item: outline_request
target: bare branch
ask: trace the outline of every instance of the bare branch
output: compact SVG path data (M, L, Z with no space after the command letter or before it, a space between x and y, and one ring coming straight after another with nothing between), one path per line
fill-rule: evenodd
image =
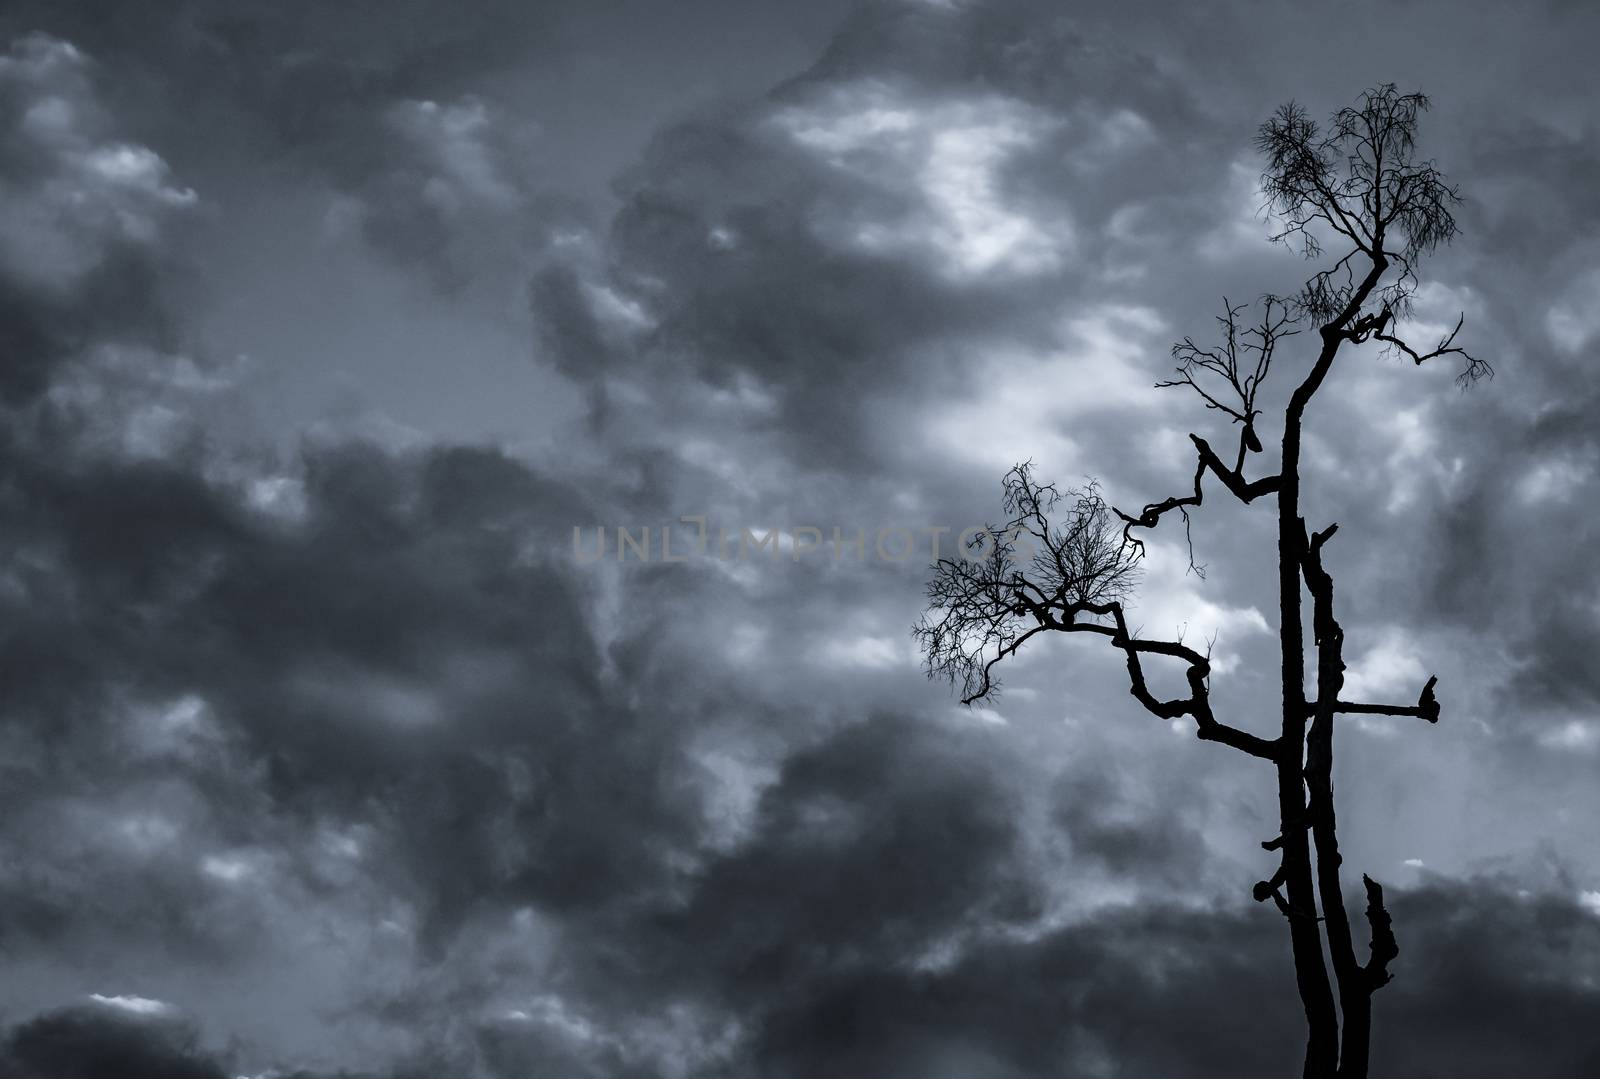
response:
M1269 372L1278 342L1300 331L1291 327L1293 320L1282 301L1268 295L1260 322L1242 329L1239 317L1250 305L1233 305L1224 298L1223 314L1216 317L1223 330L1221 345L1204 349L1187 336L1171 349L1177 362L1177 378L1156 383L1158 388L1187 386L1201 398L1207 408L1223 412L1234 423L1242 424L1235 472L1242 468L1246 452L1260 452L1262 447L1253 427L1259 412L1256 401L1258 393Z
M1117 516L1124 522L1123 537L1139 555L1144 551L1143 542L1132 534L1135 527L1154 528L1165 513L1177 510L1184 520L1190 570L1204 578L1204 568L1195 562L1188 509L1203 505L1203 476L1208 469L1217 475L1232 494L1246 504L1279 488L1281 479L1275 475L1248 482L1243 475L1246 455L1263 450L1254 425L1260 413L1256 398L1270 371L1278 342L1299 332L1284 302L1268 295L1259 322L1242 329L1240 316L1250 305L1233 305L1224 297L1222 314L1216 317L1223 331L1220 345L1205 349L1188 336L1173 346L1172 353L1177 362L1177 378L1156 383L1158 389L1186 385L1198 395L1207 408L1222 412L1241 428L1234 466L1228 467L1205 439L1191 433L1198 455L1192 493L1145 505L1137 516L1116 509Z
M1225 465L1205 439L1191 433L1190 438L1198 451L1198 461L1191 495L1169 497L1161 502L1146 505L1136 517L1119 510L1113 510L1124 523L1123 538L1142 557L1144 544L1131 534L1134 527L1155 528L1162 516L1176 508L1188 523L1187 507L1197 507L1203 504L1203 476L1208 469L1220 478L1229 491L1246 504L1263 495L1278 491L1282 477L1274 475L1247 482L1238 470ZM1191 542L1190 567L1202 576L1203 572L1194 562Z
M1274 239L1296 245L1311 259L1323 251L1315 232L1322 228L1348 241L1351 250L1330 267L1315 272L1293 303L1318 323L1337 322L1355 313L1351 303L1359 286L1350 261L1359 254L1374 262L1392 261L1401 272L1373 297L1385 307L1401 312L1416 284L1414 265L1419 257L1452 240L1459 230L1452 211L1461 198L1432 162L1415 157L1417 122L1430 103L1421 93L1401 94L1391 82L1367 90L1356 105L1336 112L1325 131L1310 119L1303 107L1293 103L1284 106L1259 129L1255 144L1267 159L1261 179L1267 208L1284 224Z
M977 535L957 558L940 560L926 589L931 607L914 629L930 676L943 676L960 687L964 704L987 697L998 688L993 668L1042 628L1059 628L1040 622L1033 612L1067 610L1124 598L1137 580L1136 556L1120 535L1095 484L1069 494L1067 512L1051 519L1063 497L1053 485L1036 483L1027 463L1015 467L1004 480L1004 506L1012 518Z
M1370 957L1363 969L1368 982L1368 993L1373 992L1385 985L1393 978L1387 967L1399 954L1398 944L1392 928L1392 919L1384 905L1383 889L1380 884L1364 874L1363 880L1368 900L1366 915L1371 930Z
M1420 353L1398 337L1382 332L1375 333L1373 337L1408 357L1418 366L1428 361L1447 355L1459 355L1463 360L1463 369L1457 377L1457 382L1464 387L1483 378L1492 378L1494 373L1490 364L1469 354L1464 348L1453 344L1464 322L1463 312L1454 328L1432 349L1425 353Z
M1103 635L1124 654L1131 693L1151 715L1170 720L1190 715L1196 721L1198 738L1227 745L1263 759L1276 760L1278 743L1233 727L1215 718L1209 699L1210 656L1180 642L1145 638L1129 630L1122 602L1136 579L1137 549L1125 539L1094 484L1063 497L1053 486L1036 483L1027 464L1015 467L1005 480L1005 505L1013 515L1007 524L974 538L972 555L938 561L928 588L931 608L913 630L923 649L928 673L960 685L964 705L989 697L1000 689L993 669L1042 631ZM1150 689L1142 662L1149 655L1185 663L1189 696L1163 700ZM1057 518L1052 511L1065 500L1068 510Z
M1440 716L1440 707L1434 693L1434 688L1438 680L1436 676L1430 676L1419 696L1418 702L1415 706L1347 702L1338 700L1333 707L1335 712L1353 714L1373 714L1399 716L1413 716L1431 723L1437 723Z

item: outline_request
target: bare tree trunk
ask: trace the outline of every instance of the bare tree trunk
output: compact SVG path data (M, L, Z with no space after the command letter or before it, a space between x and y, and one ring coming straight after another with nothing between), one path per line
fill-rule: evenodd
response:
M1298 515L1300 428L1300 409L1292 402L1285 418L1279 506L1280 637L1282 649L1282 733L1277 767L1281 825L1282 873L1287 895L1287 910L1297 982L1308 1026L1303 1079L1331 1079L1336 1075L1338 1058L1338 1019L1322 951L1307 829L1307 806L1300 748L1305 744L1307 709L1304 686L1303 631L1301 621L1301 564L1305 539Z
M1316 857L1315 868L1325 928L1344 1021L1338 1076L1365 1076L1371 1000L1355 952L1341 885L1342 857L1338 848L1332 778L1334 717L1338 695L1343 685L1342 630L1332 615L1332 583L1320 566L1319 548L1333 532L1332 528L1312 536L1306 546L1304 570L1313 595L1313 629L1318 658L1317 701L1307 741L1305 772ZM1298 523L1304 537L1304 519Z
M1342 1079L1366 1079L1369 1066L1372 994L1388 981L1387 964L1398 952L1382 900L1381 888L1364 876L1369 898L1368 916L1373 932L1371 967L1358 962L1341 884L1342 857L1338 849L1332 779L1334 722L1344 681L1343 632L1333 612L1333 581L1321 563L1321 549L1338 527L1334 524L1310 537L1305 548L1304 577L1313 597L1313 628L1318 657L1318 696L1308 739L1306 770L1316 854L1316 872L1343 1020L1338 1076Z
M1343 633L1333 613L1333 582L1321 563L1321 548L1337 529L1336 524L1308 538L1304 520L1298 514L1299 472L1299 431L1304 412L1326 376L1342 342L1338 320L1323 329L1323 343L1316 363L1292 396L1286 414L1284 481L1280 502L1280 551L1285 537L1296 555L1293 575L1295 617L1292 634L1299 666L1296 681L1303 725L1308 710L1311 720L1301 780L1308 797L1308 817L1315 848L1317 890L1343 1017L1343 1042L1334 1052L1335 1072L1339 1079L1366 1079L1373 981L1356 958L1341 886L1341 855L1338 847L1332 778L1334 721L1344 680ZM1317 692L1314 708L1308 708L1304 694L1303 641L1299 615L1302 578L1313 597L1313 636L1317 651ZM1355 311L1387 268L1380 255L1360 285L1348 311ZM1280 563L1281 580L1287 588L1291 568ZM1286 656L1291 637L1286 620L1283 636Z

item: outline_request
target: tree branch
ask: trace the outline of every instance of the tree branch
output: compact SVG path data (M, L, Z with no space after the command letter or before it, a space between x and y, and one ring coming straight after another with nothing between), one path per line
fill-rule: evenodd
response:
M1438 680L1436 676L1430 676L1419 696L1418 703L1414 706L1347 702L1338 700L1333 707L1334 712L1353 714L1369 714L1416 717L1431 723L1437 723L1440 716L1440 707L1434 693L1434 688Z
M1492 378L1494 373L1492 366L1488 362L1473 356L1454 342L1464 322L1464 311L1454 328L1429 351L1422 354L1400 338L1388 333L1378 332L1373 335L1374 339L1382 342L1411 359L1417 366L1434 359L1448 355L1459 355L1464 361L1463 369L1457 377L1458 383L1464 387L1483 378Z
M1371 930L1370 957L1363 969L1368 985L1368 993L1374 992L1392 980L1387 965L1399 955L1398 943L1392 928L1392 919L1384 905L1384 896L1382 886L1364 873L1363 880L1368 901L1365 914Z
M1188 715L1196 720L1198 738L1229 746L1263 760L1277 761L1280 742L1251 734L1216 719L1210 704L1208 680L1210 669L1209 658L1179 642L1159 641L1135 637L1128 632L1122 604L1114 602L1102 605L1086 605L1083 609L1089 613L1113 618L1115 628L1089 623L1070 623L1062 628L1071 631L1095 632L1110 636L1113 646L1122 649L1126 655L1131 694L1153 715L1169 720ZM1188 665L1187 680L1191 693L1190 697L1163 701L1149 691L1140 659L1140 654L1154 654L1180 659Z
M1099 634L1124 653L1131 693L1151 715L1170 720L1186 716L1195 718L1198 738L1221 743L1262 759L1276 760L1278 744L1224 723L1215 716L1209 699L1210 656L1179 641L1145 638L1130 631L1121 598L1133 585L1135 554L1093 485L1073 494L1067 514L1053 520L1051 511L1063 500L1053 486L1036 484L1027 465L1019 465L1006 479L1006 504L1014 516L1002 529L991 528L971 541L974 551L987 546L984 556L941 559L927 588L933 604L913 631L922 643L929 674L941 674L962 685L962 702L969 705L998 691L995 666L1017 653L1025 642L1046 631ZM1150 689L1142 662L1147 655L1175 659L1185 664L1189 696L1163 700ZM1021 565L1021 544L1031 547L1031 559Z
M1193 494L1169 497L1161 502L1146 505L1136 517L1119 510L1113 510L1124 523L1123 536L1141 555L1144 549L1143 542L1131 534L1134 527L1155 528L1162 516L1177 508L1187 521L1187 507L1203 505L1203 478L1207 470L1212 471L1235 497L1247 504L1264 495L1276 492L1281 485L1281 476L1273 475L1250 481L1244 479L1239 469L1228 468L1205 439L1191 433L1189 437L1197 449L1198 461L1193 484ZM1193 560L1191 544L1191 569L1197 569Z

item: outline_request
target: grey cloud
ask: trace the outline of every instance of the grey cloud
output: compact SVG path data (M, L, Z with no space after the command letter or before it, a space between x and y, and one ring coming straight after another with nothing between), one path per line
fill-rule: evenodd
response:
M818 984L763 1030L758 1059L774 1074L921 1075L952 1067L977 1076L1020 1076L1055 1070L1154 1077L1270 1074L1295 1068L1300 1047L1282 1034L1292 1029L1297 1008L1280 942L1267 930L1276 915L1227 911L1196 912L1156 906L1113 912L1038 940L976 948L948 970L913 975L869 973ZM1403 967L1382 998L1375 1051L1395 1076L1500 1075L1508 1066L1561 1076L1586 1074L1600 1048L1576 1017L1593 1005L1594 990L1584 973L1600 938L1600 922L1568 900L1545 896L1521 898L1503 882L1480 880L1465 886L1440 884L1397 896L1394 907L1402 935Z
M1505 688L1504 703L1522 710L1588 710L1600 697L1589 658L1600 641L1600 619L1594 604L1598 584L1588 554L1594 541L1597 447L1592 417L1600 396L1590 393L1539 409L1532 418L1498 415L1491 422L1500 432L1491 454L1484 455L1459 501L1438 519L1434 533L1446 555L1426 575L1427 594L1444 613L1465 622L1484 621L1498 630L1518 669Z
M697 1074L724 1074L724 1066L777 1075L923 1075L959 1067L961 1074L1001 1077L1065 1068L1088 1072L1112 1067L1129 1076L1218 1076L1292 1068L1299 1052L1290 1031L1295 1006L1281 941L1264 930L1277 916L1259 909L1213 911L1147 905L1111 911L1032 941L978 941L947 964L919 971L868 964L825 968L785 982L781 993L737 998L748 1035L738 1055ZM1565 897L1517 891L1512 880L1482 878L1466 882L1437 882L1391 897L1404 932L1398 978L1384 990L1376 1047L1400 1079L1438 1075L1495 1076L1512 1067L1554 1077L1585 1075L1600 1059L1600 1046L1582 1020L1596 1004L1586 973L1600 948L1600 919ZM19 1077L120 1075L142 1066L153 1075L227 1075L183 1022L119 1016L107 1008L79 1008L25 1020L6 1034L3 1074ZM531 1066L554 1067L573 1075L663 1075L666 1060L638 1061L574 1018L566 1034L523 1017L498 1020L465 1035L464 1043L427 1050L435 1074L515 1074Z
M85 1006L48 1013L20 1023L8 1031L0 1048L0 1074L9 1079L216 1079L229 1075L218 1059L200 1049L195 1032L182 1021L118 1015L112 1008Z
M1019 922L1035 914L1036 899L1017 850L1016 805L995 765L978 754L979 734L908 718L883 717L845 728L822 744L790 756L757 811L754 835L736 854L713 864L697 883L691 904L680 920L668 919L669 934L691 949L715 948L728 991L765 996L813 970L894 965L937 943L944 935L999 920Z
M276 802L304 816L376 813L421 887L451 908L495 890L485 872L557 904L594 902L618 881L659 861L664 828L690 806L671 809L671 791L651 788L672 766L675 729L617 701L592 673L600 664L574 584L526 557L549 562L577 502L496 453L449 449L400 463L371 447L349 446L311 457L306 466L304 523L285 529L179 467L112 465L63 473L36 459L11 471L12 527L30 545L48 545L59 563L32 576L10 619L5 661L15 705L62 722L74 714L89 745L103 710L197 693L235 736ZM609 840L597 838L609 818L618 828ZM539 821L571 821L580 833Z
M91 61L68 42L37 34L15 40L0 58L0 187L6 198L0 213L0 347L6 355L0 382L4 397L13 402L40 391L57 365L107 337L162 346L173 338L160 280L166 258L161 232L171 218L195 200L194 192L173 182L165 161L149 147L121 140L100 102Z
M526 267L543 361L592 392L595 420L556 453L437 443L398 447L335 429L280 457L183 423L172 439L123 437L150 410L204 411L159 377L122 399L86 353L140 341L133 365L170 363L159 244L114 233L119 212L159 225L183 189L143 155L145 185L86 190L103 212L84 218L98 260L55 299L11 274L0 297L16 352L0 467L0 658L9 726L0 834L17 868L0 886L0 939L17 962L79 974L114 959L219 1004L196 969L234 974L285 1012L258 1016L240 1067L293 1066L316 1021L380 1028L427 1074L1024 1076L1062 1067L1139 1076L1266 1074L1293 1062L1295 1015L1276 914L1240 904L1256 834L1223 851L1210 828L1251 829L1250 797L1201 748L1151 724L1123 737L1125 689L1075 654L1033 667L1008 725L956 724L895 649L917 601L917 575L851 565L574 567L566 557L572 524L654 523L701 510L853 526L893 514L954 518L986 503L994 481L972 457L933 459L910 448L941 404L981 397L993 354L1063 355L1073 376L1010 401L991 430L957 432L1022 457L1059 435L1123 488L1156 498L1188 480L1181 460L1141 453L1131 431L1190 422L1164 399L1120 398L1024 429L1034 397L1091 394L1126 367L1134 384L1163 372L1162 338L1204 328L1217 291L1279 287L1302 267L1214 236L1254 112L1221 100L1298 92L1281 56L1217 74L1217 98L1173 55L1175 30L1044 16L1032 5L881 6L846 25L818 64L758 100L711 105L667 126L616 183L614 211L548 205L505 84L473 72L525 63L545 20L492 5L442 32L440 9L418 4L384 17L273 5L222 18L187 8L64 13L137 113L163 111L215 71L215 94L194 101L194 128L267 160L259 184L325 183L347 194L369 242L453 288L485 267ZM1470 627L1532 589L1543 606L1514 616L1515 692L1572 710L1592 702L1582 663L1593 628L1579 596L1590 477L1530 513L1557 535L1532 537L1517 486L1539 465L1592 453L1582 359L1551 340L1466 404L1423 411L1427 465L1462 456L1465 480L1430 471L1404 516L1372 505L1396 474L1390 433L1361 438L1359 396L1318 417L1347 475L1320 477L1344 538L1366 531L1389 565L1351 565L1341 603L1414 632ZM1515 1062L1559 1076L1593 1067L1584 970L1597 923L1571 900L1473 879L1395 891L1403 963L1378 1012L1396 1076L1502 1074ZM1555 239L1585 217L1587 158L1567 135L1529 133L1538 174L1488 145L1441 160L1464 182L1486 169L1511 193L1481 219L1490 250ZM12 1028L5 1068L90 1076L101 1044L206 1076L222 1064L199 1043L72 1011ZM5 90L7 184L76 175L23 122L47 93L98 102L86 65L47 77L25 65ZM1194 594L1231 608L1272 602L1242 554L1257 533L1224 512L1196 531L1213 572ZM1491 265L1466 256L1440 265L1483 297L1491 344L1544 330ZM204 161L198 134L169 144L101 115L80 150L134 137ZM1341 790L1427 775L1410 741ZM112 38L124 31L177 70L169 79ZM1222 693L1248 713L1262 696L1246 675ZM939 188L940 152L975 203ZM346 1066L383 1073L352 1033ZM1520 183L1549 196L1549 215L1529 215ZM1241 1012L1267 1032L1242 1041ZM1581 245L1551 261L1581 267Z
M502 287L527 275L534 254L547 243L549 234L571 213L556 198L542 194L545 150L531 124L478 97L467 95L454 100L403 98L375 111L370 121L374 130L363 137L352 136L351 144L365 144L368 152L343 181L347 201L336 204L331 217L337 228L353 223L368 242L399 261L421 267L441 289L458 290L474 283Z
M466 6L430 0L336 9L313 3L235 3L222 10L176 0L146 4L137 11L92 2L68 6L21 0L0 17L0 32L10 37L42 28L99 58L124 91L119 106L180 160L220 166L213 177L241 194L269 173L273 183L340 192L346 200L332 209L334 224L354 218L376 247L452 290L526 272L520 260L569 209L574 192L586 197L683 94L671 69L711 47L749 45L758 52L779 49L787 35L771 30L773 20L811 37L843 0L800 14L781 5L700 0L672 11L631 0L617 5L481 3ZM492 186L464 184L458 167L466 155L481 153L506 167ZM553 148L536 139L541 117L554 120L560 136ZM583 82L594 102L573 94L563 77ZM640 85L638 92L615 87L618 69ZM684 29L691 19L711 20L716 29Z

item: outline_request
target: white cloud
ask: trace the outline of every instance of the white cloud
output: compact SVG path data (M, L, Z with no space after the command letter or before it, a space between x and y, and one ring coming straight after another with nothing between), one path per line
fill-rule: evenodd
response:
M200 868L205 875L227 883L237 883L254 874L254 866L249 858L241 855L210 855L201 859Z
M406 100L393 106L386 117L390 125L418 151L424 161L435 172L424 184L423 196L437 209L449 215L473 204L504 209L518 202L517 187L507 178L492 142L494 129L489 109L483 101L470 96L450 105L428 100Z
M101 1005L136 1015L145 1016L165 1016L174 1014L176 1010L173 1006L160 1000L133 995L104 995L97 993L91 993L89 999Z
M150 852L169 846L175 842L180 832L179 826L162 814L151 812L133 814L119 820L115 826L115 830L129 846L141 852Z
M1575 459L1569 456L1553 457L1535 462L1519 479L1516 486L1518 496L1524 504L1544 502L1569 502L1576 491L1590 481L1595 473L1595 460Z
M1590 753L1600 748L1600 725L1590 720L1572 719L1562 724L1540 733L1537 738L1538 745L1550 750Z
M920 101L891 84L869 79L837 87L817 101L778 112L773 123L832 165L890 193L907 208L897 216L844 214L817 224L828 236L851 246L880 253L933 256L940 272L956 281L1003 275L1029 276L1055 269L1074 242L1070 222L1058 211L1030 214L1017 196L1004 190L1005 167L1016 154L1031 147L1057 122L1024 103L998 96L935 102Z
M1050 470L1078 468L1086 449L1074 436L1076 419L1096 417L1109 411L1154 410L1164 407L1140 361L1165 327L1149 308L1119 304L1103 304L1061 324L1059 349L1041 350L995 343L985 346L960 394L935 402L907 401L918 413L904 421L903 429L921 431L935 453L966 463L1004 471L1021 458L1033 458ZM1025 444L1017 440L1017 432L1027 432Z
M305 520L307 509L305 483L298 477L287 475L253 477L246 483L246 501L251 508L267 516L288 522L297 523Z
M914 665L917 659L913 643L908 635L892 637L881 635L860 634L842 637L830 635L816 646L813 653L816 663L830 669L848 668L883 670Z
M200 763L219 745L223 735L216 716L203 697L192 693L161 701L135 705L130 708L125 732L133 752L157 758L168 757Z
M1217 263L1230 261L1246 256L1260 256L1274 230L1262 213L1264 197L1260 187L1260 164L1252 159L1231 162L1217 217L1219 222L1198 239L1198 252L1202 258Z
M1146 539L1147 556L1144 561L1145 577L1135 598L1127 605L1131 629L1143 625L1146 636L1180 639L1203 652L1210 646L1212 667L1222 675L1235 668L1240 660L1240 639L1272 631L1263 613L1254 606L1231 606L1207 595L1205 581L1188 572L1188 552L1179 545Z
M712 849L722 851L734 849L754 832L761 795L779 778L778 768L748 749L732 748L707 737L692 756L703 773L702 793L707 831L703 841ZM725 739L727 734L722 731L718 737Z
M1377 642L1371 646L1347 669L1341 697L1348 700L1378 703L1413 703L1427 678L1427 673L1409 636L1398 628L1391 627L1381 631Z
M152 149L108 137L108 121L91 84L87 59L70 43L37 33L13 42L8 55L0 55L0 101L18 100L20 121L9 137L20 142L24 170L0 184L0 272L28 286L50 292L67 291L102 264L117 244L147 245L157 240L168 214L196 202L195 191L171 183L167 163Z
M1545 320L1546 331L1557 346L1567 352L1578 352L1600 331L1600 269L1583 275L1572 282L1561 299L1548 308Z

